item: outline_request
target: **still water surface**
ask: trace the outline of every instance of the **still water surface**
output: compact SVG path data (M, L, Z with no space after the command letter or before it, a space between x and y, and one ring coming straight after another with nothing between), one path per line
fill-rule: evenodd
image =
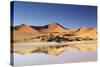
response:
M79 62L90 61L96 61L97 59L97 51L87 52L81 52L71 49L66 51L65 51L59 55L57 56L53 56L43 53L35 53L24 55L16 54L18 53L13 53L14 59L14 66L18 66L31 65L35 65L48 64L52 64L67 63Z

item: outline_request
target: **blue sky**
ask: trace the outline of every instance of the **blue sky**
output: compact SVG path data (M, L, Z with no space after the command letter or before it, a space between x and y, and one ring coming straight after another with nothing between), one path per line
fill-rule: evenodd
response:
M57 22L63 26L70 29L84 27L96 27L97 25L96 26L97 22L97 7L95 6L85 6L75 5L71 5L65 4L67 5L61 4L45 4L41 3L25 2L15 1L14 4L14 25L27 24L27 25L40 26L45 25L51 23Z

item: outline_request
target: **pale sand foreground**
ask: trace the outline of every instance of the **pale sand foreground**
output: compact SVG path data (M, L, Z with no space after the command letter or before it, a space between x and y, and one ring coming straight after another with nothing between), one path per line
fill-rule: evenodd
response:
M60 54L65 51L69 50L70 49L74 49L81 52L96 51L97 47L97 41L78 41L74 42L63 42L59 43L55 42L26 42L18 43L14 43L14 50L12 50L16 53L24 55L25 54L29 54L38 52L42 52L47 54L56 56Z

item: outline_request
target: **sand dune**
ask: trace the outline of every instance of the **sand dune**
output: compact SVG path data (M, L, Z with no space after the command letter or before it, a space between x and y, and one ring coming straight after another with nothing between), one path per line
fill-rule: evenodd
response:
M13 30L12 35L13 33L13 39L12 37L13 42L23 42L25 41L28 42L26 41L33 37L40 35L39 33L28 32L17 30Z
M92 30L94 31L92 32L96 32L96 29L94 28L86 27L82 27L76 30L72 30L64 27L57 23L52 23L47 25L41 26L30 26L23 24L13 27L16 29L14 30L18 30L26 32L31 32L35 33L40 31L41 32L47 32L45 33L50 32L48 33L52 32L63 33L70 33L75 32L73 33L77 35L86 33Z
M65 28L59 24L57 23L52 23L47 25L41 26L30 26L23 24L16 26L15 25L13 33L14 37L13 40L16 41L24 41L25 39L25 41L34 37L34 36L45 35L51 34L56 35L60 36L59 35L71 36L80 37L84 38L87 37L95 39L97 39L97 32L96 28L82 27L76 30L72 30L72 29Z
M15 30L22 31L23 32L27 32L41 34L45 33L46 34L50 33L53 34L51 33L55 34L56 34L56 33L61 35L62 33L62 35L67 34L82 36L83 38L83 35L89 37L95 38L97 33L96 29L95 28L83 27L80 28L76 30L73 30L65 28L59 24L57 23L53 23L43 26L29 26L24 24L16 26L15 25Z
M78 29L76 33L74 33L78 36L83 37L89 37L95 39L97 38L97 33L95 28L85 28L87 27Z
M75 31L75 34L83 34L88 32L94 28L84 27L82 27L78 29Z
M47 32L52 33L57 33L68 32L70 30L66 28L65 28L59 24L57 23L52 23L47 25L49 26L45 29L39 30L42 32L44 32L49 33Z
M35 29L27 25L23 24L21 25L19 25L15 27L15 31L16 30L24 32L37 33L39 32Z

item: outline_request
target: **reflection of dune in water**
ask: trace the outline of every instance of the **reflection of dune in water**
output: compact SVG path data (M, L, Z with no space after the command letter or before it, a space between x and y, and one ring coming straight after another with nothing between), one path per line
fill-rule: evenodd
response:
M57 56L61 54L62 52L67 51L70 49L72 49L76 50L80 52L87 52L96 51L97 45L95 44L83 44L79 45L65 45L59 46L61 45L57 46L46 46L40 47L26 48L22 48L18 50L15 50L15 53L22 54L22 55L34 53L41 53L39 52L44 53L45 53L49 55Z
M14 64L15 66L30 65L34 65L49 64L55 64L66 63L81 62L92 61L96 61L97 59L97 52L96 51L88 52L78 52L77 50L69 49L68 51L64 51L64 52L57 56L54 56L43 53L34 53L25 55L17 54L16 53L12 54L14 57Z

